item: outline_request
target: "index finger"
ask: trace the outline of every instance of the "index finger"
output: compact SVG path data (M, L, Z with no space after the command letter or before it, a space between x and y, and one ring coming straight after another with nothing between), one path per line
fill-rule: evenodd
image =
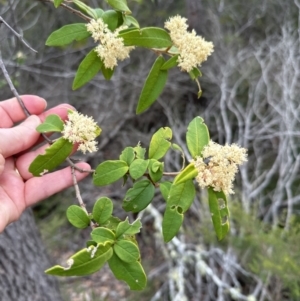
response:
M0 128L10 128L16 123L26 118L26 116L17 99L12 97L11 99L0 101ZM42 113L45 109L47 105L46 100L37 96L33 95L22 95L21 98L23 101L25 106L32 115L38 115Z

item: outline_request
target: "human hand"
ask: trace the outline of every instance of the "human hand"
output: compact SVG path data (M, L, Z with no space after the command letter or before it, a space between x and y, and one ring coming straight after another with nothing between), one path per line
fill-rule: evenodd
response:
M70 167L44 175L41 177L33 177L28 170L30 164L37 155L44 153L46 146L43 146L35 150L30 150L38 141L41 136L36 130L37 126L44 121L49 114L58 114L63 120L67 118L68 109L73 109L70 105L64 104L48 110L44 111L46 107L46 101L38 96L28 95L23 95L22 99L26 107L32 115L27 119L16 98L0 102L0 234L8 224L18 219L24 210L28 207L72 185L73 183ZM78 182L89 174L76 171L76 177ZM83 169L88 169L91 167L86 163L81 162L75 165ZM13 125L23 120L25 121L16 126Z

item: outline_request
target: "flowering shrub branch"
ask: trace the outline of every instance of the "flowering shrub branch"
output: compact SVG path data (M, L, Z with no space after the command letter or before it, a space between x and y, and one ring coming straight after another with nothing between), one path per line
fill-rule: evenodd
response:
M162 231L165 243L171 241L177 234L183 223L185 213L192 205L196 192L194 180L199 183L200 188L207 189L211 217L217 237L222 240L229 232L229 213L226 196L233 193L233 182L239 165L247 161L246 150L234 144L222 146L211 141L208 129L202 117L195 117L188 126L186 133L186 142L192 161L180 171L165 171L163 157L171 150L179 151L184 158L182 147L172 142L172 129L168 127L159 128L151 138L148 149L140 145L126 147L121 153L118 159L101 162L93 171L93 184L98 187L109 185L121 179L132 184L124 196L122 207L127 212L139 213L151 204L156 190L160 192L166 204L162 225ZM105 11L100 8L91 8L79 0L70 1L81 10L79 16L89 23L69 24L53 32L46 41L47 46L62 46L91 37L98 45L84 57L78 68L73 84L73 89L77 89L87 83L100 71L107 80L111 78L119 61L128 58L131 51L137 47L143 47L155 52L157 56L143 87L136 111L139 114L147 110L159 96L167 81L168 73L171 68L178 67L181 71L188 72L191 78L199 84L199 97L202 91L197 78L201 76L199 68L213 52L213 44L196 35L196 31L187 32L187 20L179 16L171 17L165 23L165 27L169 32L161 28L153 27L140 28L137 20L132 16L125 0L107 0L113 10ZM138 219L130 223L127 217L124 221L113 215L113 203L108 197L102 197L95 202L93 208L86 208L81 196L70 157L75 148L84 153L97 151L97 143L94 139L101 134L101 129L92 118L75 111L70 111L66 123L55 115L50 115L37 129L50 144L45 153L36 157L28 169L35 176L41 176L57 167L66 160L72 167L73 181L79 206L73 205L68 208L67 217L72 225L81 229L91 227L91 239L87 243L87 247L74 254L68 261L67 267L57 265L47 270L48 274L60 276L81 276L96 272L107 262L117 279L125 281L132 290L141 290L145 288L147 280L141 261L140 251L135 236L140 230L143 223ZM45 134L54 132L60 133L61 137L54 141L49 140ZM53 0L55 7L66 6L63 0Z

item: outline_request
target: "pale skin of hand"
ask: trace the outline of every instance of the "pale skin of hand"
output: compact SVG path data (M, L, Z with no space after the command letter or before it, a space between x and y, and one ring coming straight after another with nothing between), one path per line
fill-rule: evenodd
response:
M36 127L45 120L46 116L50 114L57 114L64 120L66 119L68 110L75 109L69 105L63 104L55 107L46 111L45 110L47 104L45 100L37 96L29 95L23 95L22 99L26 107L32 115L27 119L18 102L15 98L3 101L0 101L0 234L8 224L19 219L23 211L28 207L64 189L73 185L72 175L70 166L66 168L46 174L41 177L33 177L28 170L30 164L38 154L43 154L46 146L41 147L33 151L31 149L39 140L41 136L36 130ZM78 182L89 174L76 171L76 177ZM91 169L87 163L82 162L75 165L83 169Z

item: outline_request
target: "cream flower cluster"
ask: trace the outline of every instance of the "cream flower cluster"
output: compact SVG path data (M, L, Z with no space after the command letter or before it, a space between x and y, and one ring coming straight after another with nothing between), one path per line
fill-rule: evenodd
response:
M170 31L170 36L172 41L177 48L179 52L178 65L184 71L190 72L194 67L200 66L202 62L206 61L208 56L212 54L213 50L213 43L205 41L201 36L197 36L195 30L193 30L190 32L187 31L188 26L187 23L187 19L178 15L173 17L166 21L164 27Z
M202 153L202 157L198 157L193 161L194 165L198 172L196 180L199 184L201 188L212 187L216 191L222 191L226 194L234 194L233 187L233 182L236 174L238 170L237 166L247 161L247 149L242 148L235 144L222 146L214 142L210 141L208 145L204 147Z
M98 55L103 61L105 67L109 69L113 69L117 64L117 60L124 60L129 57L130 51L136 47L130 46L124 46L123 39L124 38L118 37L120 31L127 28L127 26L122 26L117 29L113 32L108 28L107 23L106 25L101 18L96 20L91 20L91 22L87 24L87 31L91 33L93 38L95 42L101 42L95 49L95 50Z
M62 133L64 138L68 140L73 144L78 143L78 150L82 151L85 155L86 152L93 152L97 151L97 143L95 139L101 132L101 130L91 116L89 117L75 111L70 111L68 115L68 119L65 124Z

